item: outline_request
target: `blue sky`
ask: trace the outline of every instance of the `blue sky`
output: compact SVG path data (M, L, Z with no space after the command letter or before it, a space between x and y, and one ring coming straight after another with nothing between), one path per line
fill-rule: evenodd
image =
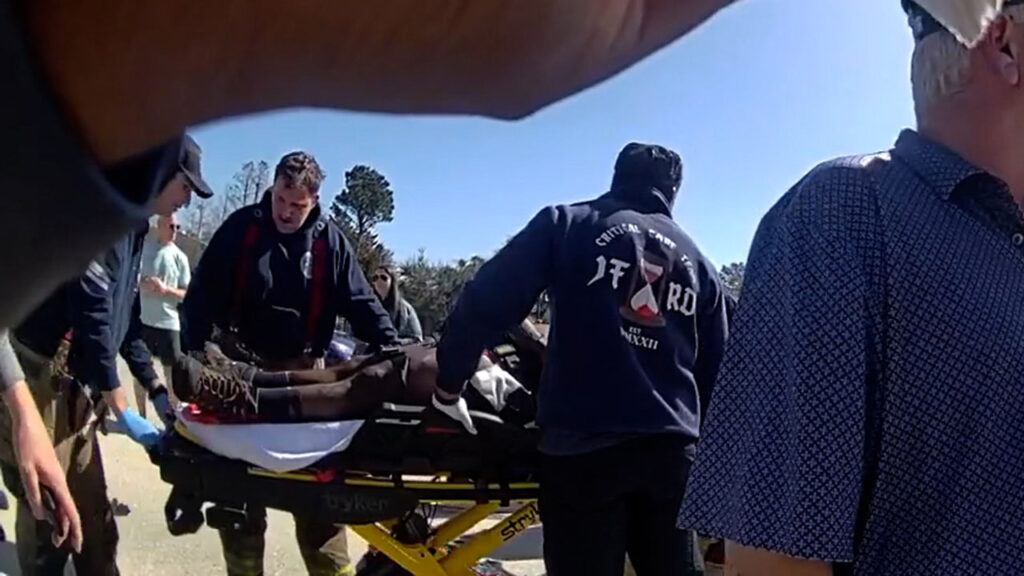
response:
M453 259L478 254L488 256L545 204L583 200L606 191L617 150L630 140L660 143L679 151L685 162L684 183L674 216L718 265L745 259L756 227L764 212L810 167L830 157L889 148L901 128L914 126L908 74L912 42L897 0L742 0L691 34L615 78L517 123L473 118L388 116L300 110L236 119L195 129L194 134L204 150L204 169L210 183L219 193L244 161L264 159L273 165L281 154L297 148L312 151L329 174L321 194L326 204L342 186L344 172L359 162L374 166L391 181L395 194L395 220L379 229L381 238L401 259L423 248L432 259Z

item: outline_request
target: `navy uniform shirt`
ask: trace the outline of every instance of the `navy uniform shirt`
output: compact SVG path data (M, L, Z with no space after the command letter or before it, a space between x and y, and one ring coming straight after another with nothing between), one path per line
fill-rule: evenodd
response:
M40 356L51 357L55 354L63 337L71 330L71 345L68 357L68 368L80 383L101 391L110 391L120 386L117 368L117 355L121 355L135 378L148 390L152 391L158 380L149 350L142 338L141 306L138 286L141 252L146 231L142 230L123 237L104 253L94 259L80 277L67 283L51 295L14 330L14 335L20 343Z
M588 202L545 207L482 268L461 294L437 349L438 387L456 393L473 374L483 350L498 343L503 332L525 318L543 290L550 294L552 311L546 361L538 394L538 423L543 429L540 451L556 456L578 455L604 448L637 436L670 433L697 439L727 336L723 291L717 269L692 240L672 219L671 208L661 193L649 187L620 187Z
M367 343L380 346L397 343L398 337L389 317L360 269L353 247L336 226L321 216L319 207L315 207L300 230L290 234L279 233L272 221L271 193L267 191L259 203L241 208L228 217L211 239L199 262L181 308L182 343L186 350L200 350L211 337L215 325L226 331L233 328L246 346L265 360L278 362L306 354L321 358L333 335L337 316L348 319L356 337ZM313 285L313 246L318 233L328 240L327 268L324 272L325 284ZM323 301L314 341L309 341L306 326L314 289L320 290ZM250 263L239 302L236 293L241 258L248 258ZM247 249L245 241L250 226L255 224L260 230L254 245Z
M831 161L812 171L766 215L754 239L732 339L727 347L679 524L758 548L836 563L836 574L1006 574L1024 567L1024 236L1021 215L1004 183L915 132L905 131L889 154Z

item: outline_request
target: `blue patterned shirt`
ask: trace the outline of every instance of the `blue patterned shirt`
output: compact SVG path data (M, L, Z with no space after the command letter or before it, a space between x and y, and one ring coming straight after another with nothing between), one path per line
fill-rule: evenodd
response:
M743 292L680 517L680 525L751 546L834 563L837 574L997 574L1019 571L1024 559L1024 221L1005 184L941 146L912 131L904 131L889 154L833 160L816 168L781 199L762 221L751 249Z

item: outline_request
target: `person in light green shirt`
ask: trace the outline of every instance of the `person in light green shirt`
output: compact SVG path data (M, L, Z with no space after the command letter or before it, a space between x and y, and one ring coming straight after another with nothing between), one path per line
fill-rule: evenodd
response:
M164 369L168 390L172 390L171 373L175 358L181 353L180 338L180 322L178 306L183 299L191 277L191 271L187 255L174 243L180 226L172 215L157 218L155 236L147 239L143 249L140 273L141 311L143 326L143 337L154 356L159 358ZM145 417L146 411L146 392L137 384L136 397L139 412Z

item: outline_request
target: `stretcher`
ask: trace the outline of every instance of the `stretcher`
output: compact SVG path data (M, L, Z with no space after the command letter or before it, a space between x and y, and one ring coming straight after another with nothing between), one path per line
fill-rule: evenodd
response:
M386 405L363 422L343 451L326 455L314 464L298 470L275 472L242 460L224 457L204 448L181 420L168 430L150 454L163 479L173 487L164 511L169 529L173 535L195 533L205 524L214 529L240 527L250 520L249 511L273 509L347 525L377 551L360 566L358 576L400 575L449 576L473 574L472 568L480 560L539 521L536 446L540 431L533 427L508 424L492 414L472 412L479 435L472 436L446 421L438 421L423 407ZM492 527L467 536L482 520L509 506L512 511ZM465 507L461 512L434 524L440 505Z

